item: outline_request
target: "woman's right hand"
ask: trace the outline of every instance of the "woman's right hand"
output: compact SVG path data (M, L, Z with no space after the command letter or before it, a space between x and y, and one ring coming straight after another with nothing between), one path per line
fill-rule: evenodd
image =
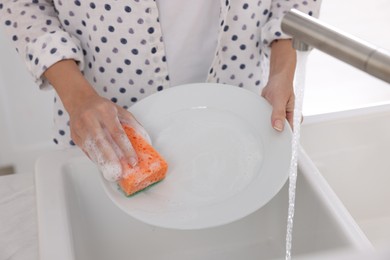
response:
M79 146L87 155L99 168L107 180L113 181L120 179L122 172L122 164L129 164L133 166L137 164L137 156L128 138L123 129L122 124L127 125L131 127L148 141L150 142L150 138L145 130L137 121L131 113L99 95L84 77L81 73L75 61L71 60L64 60L55 64L46 70L44 75L54 87L70 117L70 124L71 136L75 144Z
M128 164L136 166L138 158L126 134L123 129L122 124L127 125L133 128L147 140L151 140L144 129L136 120L131 113L108 100L97 95L95 95L69 110L71 136L76 145L78 145L99 168L107 180L114 181L120 179L122 172L122 163Z

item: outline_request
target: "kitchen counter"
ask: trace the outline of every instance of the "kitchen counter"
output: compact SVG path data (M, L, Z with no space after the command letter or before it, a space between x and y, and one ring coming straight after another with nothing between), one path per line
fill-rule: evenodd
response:
M0 177L0 259L15 260L38 260L38 236L37 227L36 204L35 196L34 173L19 173Z

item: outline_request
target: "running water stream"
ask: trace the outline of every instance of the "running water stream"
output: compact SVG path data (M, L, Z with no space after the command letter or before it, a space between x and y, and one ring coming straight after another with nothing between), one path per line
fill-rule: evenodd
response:
M287 223L286 246L286 255L285 260L291 260L292 237L295 205L296 182L297 178L298 158L299 151L300 129L302 113L303 98L304 94L305 78L306 65L307 59L309 52L305 52L297 51L297 62L295 78L295 103L293 123L292 154L289 173L289 193L288 216Z

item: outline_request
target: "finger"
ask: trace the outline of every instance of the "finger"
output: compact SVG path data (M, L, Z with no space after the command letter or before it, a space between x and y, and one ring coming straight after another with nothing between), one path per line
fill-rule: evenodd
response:
M120 121L122 124L132 128L139 134L143 137L143 139L147 141L150 144L152 144L152 142L151 138L145 129L136 119L130 112L122 108L119 108L118 110L119 114L118 116Z
M120 160L124 157L127 162L131 164L130 165L134 167L138 162L138 158L136 153L119 120L117 117L113 122L107 124L107 129L111 138L111 142Z
M117 156L112 146L108 140L106 134L100 129L95 131L94 135L88 136L85 140L83 144L83 149L86 150L92 159L97 165L102 173L105 179L109 181L115 181L119 180L122 174L122 169L119 158Z
M287 111L286 114L286 118L292 129L293 129L294 123L294 112L292 111Z
M295 101L294 96L287 102L286 109L286 118L290 125L293 130L294 127L294 111Z
M273 108L271 116L271 119L272 127L276 130L280 132L284 130L285 120L287 115L286 112L286 104L285 104L282 102L274 102L273 104Z

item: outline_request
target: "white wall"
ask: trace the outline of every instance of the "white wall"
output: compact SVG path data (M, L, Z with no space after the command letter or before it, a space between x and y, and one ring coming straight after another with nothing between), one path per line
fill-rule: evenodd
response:
M28 73L21 59L4 35L3 31L0 31L0 132L0 167L9 164L14 164L18 172L31 172L33 169L34 161L43 153L54 146L51 140L52 110L53 91L40 91L33 82L31 77Z

